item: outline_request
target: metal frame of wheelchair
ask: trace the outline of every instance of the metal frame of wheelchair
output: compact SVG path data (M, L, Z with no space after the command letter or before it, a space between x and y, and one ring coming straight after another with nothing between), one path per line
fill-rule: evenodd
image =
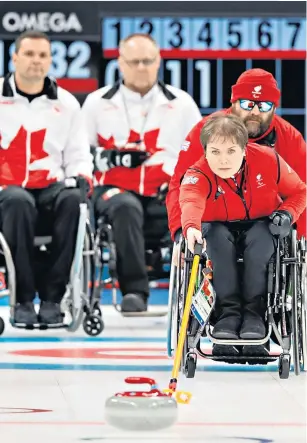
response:
M2 233L0 231L0 254L4 255L6 270L6 279L7 289L0 292L0 297L9 296L10 302L10 322L13 327L25 329L38 329L42 330L64 328L71 332L75 332L80 326L83 320L83 328L86 333L91 336L95 336L100 334L104 328L104 323L102 319L102 313L100 309L100 294L97 294L92 285L94 279L95 269L95 265L99 256L99 251L95 249L94 236L90 224L88 214L88 206L83 201L80 205L80 212L74 257L70 273L70 279L61 303L61 309L63 316L63 322L58 324L51 325L38 323L34 325L29 325L22 323L15 323L14 318L14 314L16 303L16 273L10 249ZM53 240L51 236L35 237L34 246L46 251ZM5 327L3 319L0 316L0 336L3 332Z
M110 288L112 296L112 304L116 311L125 317L161 317L167 315L167 311L135 312L122 312L118 299L117 291L118 287L117 281L116 262L117 259L116 248L113 237L112 225L104 217L100 217L97 222L97 227L95 239L95 249L100 249L101 253L100 260L96 260L96 279L94 285L95 289L103 292L106 288ZM103 272L106 267L108 268L109 274L108 278L103 278ZM150 280L149 286L155 288L155 282ZM168 276L167 272L164 277Z
M293 355L294 372L297 376L302 371L307 371L307 323L306 316L307 312L306 299L306 239L297 240L297 231L293 229L289 237L278 242L276 252L268 265L268 294L266 320L267 326L267 336L261 340L229 340L215 339L211 333L210 318L214 308L214 304L203 327L199 323L191 312L189 322L180 369L187 378L194 378L197 364L197 355L209 359L231 363L247 364L267 364L278 359L279 378L288 379L291 366L291 350ZM187 249L185 242L181 237L179 249L179 264L181 257L181 253L185 250L183 270L180 266L172 265L170 278L169 295L169 307L167 340L168 356L172 357L177 346L182 312L184 308L193 257ZM283 349L280 355L256 356L240 356L236 357L222 356L214 356L201 351L201 339L206 335L212 343L240 346L249 345L263 345L271 339ZM204 266L204 260L202 257L198 271L198 279L201 279L201 270ZM290 287L292 294L290 305L287 297ZM182 298L180 307L180 293Z

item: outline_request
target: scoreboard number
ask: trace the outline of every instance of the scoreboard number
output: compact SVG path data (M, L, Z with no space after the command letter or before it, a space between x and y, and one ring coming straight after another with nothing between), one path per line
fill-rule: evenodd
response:
M288 22L288 26L293 28L293 32L292 37L290 41L290 47L291 49L295 48L296 41L301 25L299 22Z
M195 68L199 76L199 84L194 87L199 91L199 101L198 105L203 108L205 107L209 107L211 102L211 65L210 61L202 60L197 60L195 63ZM165 60L161 64L160 77L163 81L166 74L166 69L169 73L169 83L173 86L179 89L183 89L183 80L182 76L186 77L187 75L186 69L183 66L181 60ZM119 73L118 64L116 59L107 62L104 75L103 86L114 84L118 79L120 74Z
M62 42L58 41L56 42L52 42L51 46L52 52L52 60L51 75L57 78L65 77L74 78L86 78L90 77L90 70L87 66L91 56L91 48L85 41L74 41L67 46Z
M242 34L240 29L241 27L241 22L239 21L231 21L229 22L228 23L228 35L229 37L227 42L229 47L232 49L236 49L240 47L242 42Z
M162 17L144 18L136 18L132 17L114 18L103 19L103 35L102 44L104 50L117 49L120 40L133 33L146 33L152 36L157 42L162 50L182 49L191 50L207 49L218 50L247 50L251 51L266 50L306 50L306 19L302 18L212 18L185 17L179 18Z
M89 66L87 66L91 58L91 47L87 42L79 40L66 44L61 41L51 41L52 64L49 73L52 76L56 78L62 78L66 77L71 78L90 78L91 75ZM15 50L15 43L11 43L9 47L8 53L9 51L8 70L13 73L15 69L12 60L12 56ZM5 53L4 46L4 42L0 40L0 61L3 61L0 66L0 73L2 76L5 71L4 60Z

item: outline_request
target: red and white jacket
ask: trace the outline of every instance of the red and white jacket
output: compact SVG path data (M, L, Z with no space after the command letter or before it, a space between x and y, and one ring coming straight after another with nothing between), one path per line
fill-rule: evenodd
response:
M306 207L306 185L286 162L275 151L268 147L258 145L253 143L248 143L246 151L246 158L243 169L235 178L239 183L243 180L240 196L232 179L221 179L212 172L204 155L193 165L188 169L180 186L179 202L181 209L181 222L184 235L186 235L189 226L201 230L201 222L224 221L255 219L270 216L275 210L286 210L292 215L292 219L295 223Z
M306 143L301 134L288 122L279 116L275 114L270 126L264 135L256 139L249 139L249 142L268 146L275 149L275 150L299 176L302 181L306 183ZM179 203L179 195L180 183L187 169L203 156L204 150L200 141L200 136L201 130L207 120L211 117L206 115L192 130L183 144L181 150L175 170L169 185L169 191L166 198L166 203L168 214L169 226L173 239L176 232L181 226L181 211ZM306 211L303 211L297 223L298 233L299 236L306 235ZM231 108L223 110L226 114L231 114Z
M81 175L91 178L93 169L93 164L87 137L85 123L78 101L67 91L57 86L56 82L47 77L45 83L46 94L40 96L30 101L17 93L13 74L0 79L0 186L7 185L14 185L29 188L43 188L57 181L61 181L65 178Z
M103 173L99 172L95 174L96 184L101 185L112 185L119 188L132 191L145 196L155 196L161 184L169 181L178 159L181 145L189 132L201 119L201 115L194 101L187 93L177 88L159 82L143 97L138 93L134 92L119 82L113 86L106 86L90 94L87 98L82 107L87 120L89 141L92 146L108 149L127 149L132 147L151 153L150 157L140 166L135 168L115 167ZM141 143L133 144L141 140Z

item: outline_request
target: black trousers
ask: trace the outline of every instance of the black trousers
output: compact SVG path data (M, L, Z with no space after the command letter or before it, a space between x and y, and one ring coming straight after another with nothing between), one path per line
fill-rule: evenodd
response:
M41 300L60 302L65 292L66 285L69 280L70 268L72 263L75 246L79 214L80 193L78 189L66 189L61 183L56 183L47 188L32 190L11 186L0 192L0 222L1 230L10 248L16 271L16 294L18 302L33 301L37 289ZM36 256L34 245L34 235L52 235L52 242L49 253L44 255L44 263L38 252Z
M145 257L145 239L155 239L157 243L168 233L168 226L167 215L165 206L161 206L154 198L148 197L143 197L128 191L117 193L116 188L111 186L102 186L96 188L93 196L95 215L96 219L100 216L107 216L112 226L117 254L117 271L119 284L122 294L133 293L140 293L148 297L149 293L148 276Z
M275 240L268 228L268 221L258 221L245 224L236 224L240 227L239 231L232 223L202 223L202 235L206 238L208 255L212 261L213 269L213 282L217 297L215 313L216 320L231 316L240 317L264 315L266 309L267 273L268 264L275 250ZM237 259L239 251L243 255L244 267L243 271L238 268Z

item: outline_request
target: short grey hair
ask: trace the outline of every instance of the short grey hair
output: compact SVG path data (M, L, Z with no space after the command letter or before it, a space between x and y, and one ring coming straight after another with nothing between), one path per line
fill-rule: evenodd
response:
M243 122L240 118L230 114L218 113L208 119L204 125L201 130L200 137L200 141L205 151L207 146L208 142L212 141L218 138L229 139L233 140L237 144L244 150L248 142L248 132Z
M157 49L157 51L160 51L159 45L157 43L150 34L140 33L134 33L127 36L127 37L119 41L119 53L120 55L122 51L125 44L131 40L136 37L141 37L146 39L152 42L152 43Z

